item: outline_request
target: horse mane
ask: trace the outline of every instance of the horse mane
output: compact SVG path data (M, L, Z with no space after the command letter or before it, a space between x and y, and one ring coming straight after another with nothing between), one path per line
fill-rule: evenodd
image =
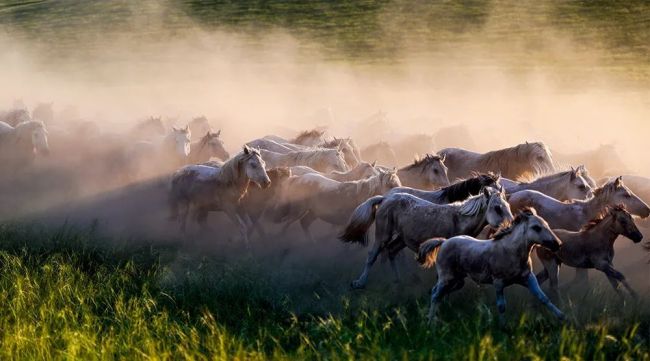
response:
M312 130L303 131L290 142L293 143L299 143L304 140L309 138L316 137L321 137L325 134L325 130L312 129Z
M275 167L277 168L268 169L267 172L268 175L271 180L272 184L281 179L289 178L291 175L291 171L289 167Z
M454 204L460 205L459 212L460 214L468 216L473 216L477 214L486 204L485 198L484 198L483 194L478 194L466 199L464 202L458 202Z
M534 216L533 208L529 207L523 207L518 213L515 217L513 221L509 225L501 227L494 233L492 237L492 241L497 241L502 239L506 236L512 233L517 226L530 216Z
M601 223L611 215L616 212L622 212L629 213L626 208L622 203L618 205L610 206L606 207L604 211L599 214L598 216L591 220L581 228L581 231L586 231L594 228Z
M482 158L486 165L490 169L499 169L503 173L509 173L512 165L512 158L527 158L532 153L534 149L542 149L548 153L548 149L544 143L540 142L536 142L530 143L526 142L515 146L492 151L483 154Z
M616 179L613 179L593 190L594 197L597 197L605 194L610 193L616 188Z
M34 120L30 120L28 121L24 121L17 124L14 128L15 132L19 132L32 131L39 128L46 129L45 124L41 121Z
M414 159L413 163L401 169L404 170L410 170L414 168L422 167L423 168L427 166L436 162L442 162L442 157L438 156L440 155L435 155L427 153L423 158L418 159Z
M324 142L319 145L319 147L330 149L336 148L343 144L343 143L348 141L348 139L340 138L334 138L334 139L327 141Z
M527 185L545 181L555 177L560 178L569 175L574 172L573 170L567 170L565 171L564 171L548 175L537 178L531 181L525 182L520 182L521 185ZM581 172L576 171L575 170L576 176L582 176Z
M245 151L240 152L223 163L221 167L222 171L221 173L222 175L219 180L219 182L227 184L234 184L240 176L241 164L252 157L257 156L261 156L258 150L253 148L249 148L248 155ZM246 192L244 190L244 195Z
M308 162L312 161L323 153L337 151L333 149L321 148L314 148L316 149L299 150L286 153L288 155L299 161L304 161Z
M498 181L498 177L492 173L488 173L484 174L477 174L470 178L463 180L461 180L449 186L439 189L440 193L439 197L442 198L446 197L450 203L464 200L469 196L478 193L483 186L488 186L486 179L492 181L488 183L494 184Z

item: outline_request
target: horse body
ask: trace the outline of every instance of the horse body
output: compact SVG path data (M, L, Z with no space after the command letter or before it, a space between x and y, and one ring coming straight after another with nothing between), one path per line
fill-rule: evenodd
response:
M239 205L240 201L245 194L251 181L264 188L268 187L271 182L265 169L265 164L258 151L244 145L244 150L226 162L220 167L213 167L201 165L192 165L183 167L172 175L171 188L169 193L170 219L178 219L180 208L183 207L183 213L180 217L181 229L185 230L187 218L191 207L195 208L196 221L201 225L205 227L209 211L223 211L240 229L241 234L248 245L248 225Z
M399 165L396 154L390 144L382 141L368 146L364 148L360 151L360 156L364 159L370 160L374 160L378 162L383 165L391 166L395 166Z
M345 224L349 216L357 205L370 197L384 193L390 189L401 185L398 177L394 171L390 172L380 171L378 174L366 179L343 182L336 181L319 174L309 174L290 178L285 184L282 200L276 214L276 219L285 220L291 216L295 219L289 219L289 225L298 218L307 237L313 241L309 227L315 220L320 219L330 224L339 225Z
M191 150L191 133L188 126L184 128L172 128L173 131L159 141L138 141L128 148L124 153L126 164L126 173L131 177L135 177L141 174L158 173L174 169L186 163Z
M4 113L0 114L0 121L5 123L13 127L14 127L23 122L27 122L33 120L29 113L29 111L23 108L17 108L19 109L14 109ZM38 119L39 121L42 119Z
M491 188L484 188L482 193L459 203L440 205L426 201L409 194L397 193L387 197L379 196L372 197L355 209L340 239L346 242L365 243L367 232L371 224L375 221L375 242L360 277L351 284L355 288L365 287L370 269L382 251L387 251L396 277L398 278L394 257L406 246L416 253L422 242L433 237L450 237L463 234L468 235L478 235L486 225L498 227L505 221L513 220L504 192Z
M559 249L560 242L550 229L547 223L530 208L521 212L510 227L502 229L491 240L478 240L466 235L457 236L449 239L437 238L429 240L421 244L418 254L419 261L429 267L435 264L438 276L438 281L431 294L431 306L429 312L429 320L435 320L437 316L438 304L444 296L463 287L465 278L469 277L478 283L493 284L497 292L497 305L501 320L505 311L505 299L503 291L505 287L514 284L524 285L560 319L564 318L563 313L552 304L548 298L541 290L532 270L532 263L530 259L530 251L535 244L554 250Z
M500 177L492 174L480 174L469 179L463 180L449 186L433 191L429 191L408 187L397 187L392 189L383 196L388 196L397 193L405 193L410 194L427 201L438 204L444 204L462 201L471 196L477 195L483 187L497 187L500 181Z
M507 179L502 179L501 183L509 195L524 190L534 190L561 201L567 201L577 199L585 199L593 196L593 191L588 181L583 176L583 166L579 166L578 168L563 172L553 174L548 176L542 177L530 182L518 182Z
M556 228L577 231L590 220L595 218L609 206L624 204L632 214L645 218L650 214L650 207L624 185L622 179L619 177L596 189L592 198L585 200L578 200L568 203L561 202L540 192L527 190L512 194L509 198L510 206L514 211L527 207L532 207L549 223L552 228Z
M458 148L446 148L438 152L439 156L444 156L446 166L448 167L448 173L449 179L465 178L471 176L472 172L491 172L500 174L504 177L516 180L520 178L533 174L541 174L554 171L553 161L550 152L544 143L537 142L535 143L525 143L509 148L493 151L483 154L470 151Z
M446 158L428 154L424 158L414 160L413 163L398 170L397 173L403 185L409 187L428 190L431 190L446 186L450 184L447 172L447 168L444 163Z
M606 274L613 288L618 292L619 282L623 284L633 296L635 293L626 281L624 275L613 268L614 248L614 243L620 234L637 243L642 240L643 236L634 223L631 214L627 212L623 206L615 206L607 209L607 213L603 216L592 221L579 231L570 231L559 229L554 230L555 234L562 240L562 244L557 252L551 252L545 249L537 248L537 255L545 269L537 274L537 279L540 284L549 279L553 290L557 292L559 267L562 264L581 269L590 269L594 268Z
M0 153L2 160L5 165L18 166L31 164L38 154L43 155L50 155L50 150L48 140L48 133L44 124L39 121L26 121L18 124L14 127L4 122L0 122Z
M265 150L277 153L286 154L295 151L305 150L309 149L309 147L292 144L291 143L279 142L277 140L264 138L260 138L246 143L249 147L257 148L263 150Z
M328 173L323 173L306 166L295 166L290 168L293 176L298 176L315 173L340 182L364 179L379 174L379 172L375 167L375 163L360 162L358 165L346 172L332 171Z
M347 166L340 151L333 149L315 149L299 151L294 151L284 154L269 151L262 149L260 152L264 161L268 163L270 168L300 166L307 166L321 172L339 171L343 172L347 170Z

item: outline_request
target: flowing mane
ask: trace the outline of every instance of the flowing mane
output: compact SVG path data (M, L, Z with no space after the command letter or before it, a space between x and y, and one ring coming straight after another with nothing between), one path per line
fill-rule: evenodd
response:
M601 223L611 215L616 212L622 212L629 213L624 205L621 204L619 205L605 207L607 208L599 215L595 218L591 220L581 228L581 231L586 231L594 228Z
M312 130L303 131L297 136L294 139L290 141L290 143L299 144L307 139L312 138L317 138L321 137L325 134L325 130L312 129Z
M449 186L439 189L439 198L441 199L446 197L450 203L466 199L470 195L477 194L482 187L496 184L499 178L498 176L492 173L488 173L484 174L479 174L467 179L459 181Z
M514 230L522 221L535 214L532 208L528 207L525 207L517 214L513 222L507 226L501 227L494 233L491 239L493 241L497 241L502 239L506 236L512 233Z
M545 144L541 142L535 142L531 143L524 143L511 147L488 152L482 155L482 158L488 169L497 169L501 170L502 174L509 174L512 170L512 166L516 164L515 160L524 161L534 161L528 157L534 152L540 150L549 155L550 160L550 152ZM535 163L533 166L540 173L539 164Z
M400 170L409 170L420 167L424 168L431 164L435 163L436 162L442 162L443 160L442 156L430 154L427 153L423 158L419 158L414 159L413 163L404 167Z

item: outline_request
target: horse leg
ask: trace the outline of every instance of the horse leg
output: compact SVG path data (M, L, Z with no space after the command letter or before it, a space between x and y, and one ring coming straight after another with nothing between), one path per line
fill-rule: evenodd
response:
M316 219L312 212L308 211L300 220L300 224L306 236L310 241L312 244L316 243L311 233L309 228L310 226Z
M236 210L232 209L226 209L225 212L229 218L233 223L239 227L240 234L244 241L246 248L250 250L250 244L248 236L248 228L245 221L240 216Z
M439 303L441 299L452 291L454 283L454 280L447 280L439 279L439 280L432 290L431 295L431 299L429 311L428 316L428 320L429 324L435 324L437 321Z
M506 302L504 294L504 290L505 286L502 279L497 279L493 282L496 292L496 303L499 315L499 322L502 326L505 325L505 318Z
M612 286L617 293L621 296L623 296L618 287L619 286L619 282L623 284L630 294L630 295L636 299L638 296L636 292L632 288L627 281L622 273L613 268L612 264L606 264L595 268L605 273Z
M392 237L392 232L385 230L383 226L376 223L375 221L375 238L374 242L373 247L369 253L363 270L361 274L358 279L352 282L351 287L354 289L358 289L365 288L368 279L369 269L373 266L382 250L387 245L388 245Z
M562 288L569 287L576 284L581 285L588 285L589 279L588 274L588 270L586 269L580 268L576 268L576 271L575 276L572 280L567 283L566 283L561 286Z
M394 278L394 282L398 284L402 283L401 282L401 279L398 265L396 261L396 255L390 255L389 258L390 265L393 272Z
M548 273L550 283L551 291L552 291L551 295L556 302L559 298L558 288L559 272L559 265L557 259L554 258L549 260L545 267Z
M187 220L189 216L190 210L190 205L189 203L185 203L184 206L183 213L180 219L180 226L182 233L186 233Z
M287 221L286 221L279 234L279 235L283 235L287 232L289 227L295 222L301 219L306 213L305 211L304 213L300 213L299 216L293 218Z
M558 319L562 320L566 319L565 315L556 307L544 293L541 289L534 274L531 272L528 276L525 284L531 293L536 297L548 308L553 312Z

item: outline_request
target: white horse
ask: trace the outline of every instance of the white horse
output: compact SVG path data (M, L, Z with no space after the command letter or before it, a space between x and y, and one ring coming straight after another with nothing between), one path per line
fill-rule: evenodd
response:
M140 141L135 143L131 148L127 149L126 156L128 164L128 172L130 176L138 175L141 170L154 171L158 172L173 169L185 164L191 151L191 132L188 126L181 128L173 127L171 132L160 141L156 142L152 141Z
M263 159L268 164L269 168L300 166L307 166L318 171L322 172L339 171L344 172L348 170L343 154L339 149L314 149L299 151L294 151L284 154L268 151L262 149L260 152Z
M18 124L14 127L4 122L0 122L0 158L5 162L14 164L18 163L27 164L32 162L37 154L44 155L49 155L50 151L47 137L48 133L44 123L37 121L25 121Z

